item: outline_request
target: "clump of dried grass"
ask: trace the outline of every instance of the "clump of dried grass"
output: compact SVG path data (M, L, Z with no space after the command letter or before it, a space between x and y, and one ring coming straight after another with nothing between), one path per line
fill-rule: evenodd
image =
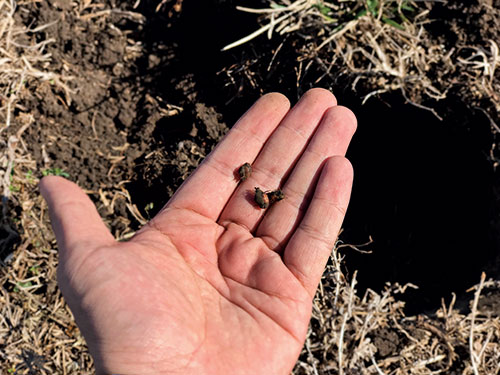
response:
M0 367L4 373L41 374L68 373L91 374L92 361L82 337L74 322L73 318L56 285L57 252L54 239L48 223L48 213L37 188L38 180L34 171L36 163L27 150L22 133L30 126L34 126L34 120L30 114L21 114L16 117L16 124L21 125L17 132L12 132L13 126L5 132L9 135L6 148L2 148L0 154L0 170L4 192L1 219L2 229L13 236L18 236L18 245L14 253L10 253L13 244L8 235L0 240L0 347ZM17 207L18 216L9 210L13 207Z
M55 85L61 88L66 94L68 102L70 90L66 84L69 77L63 77L47 69L51 57L46 51L46 46L55 41L51 39L45 39L41 41L36 41L35 35L53 24L51 23L31 29L16 21L15 17L17 4L14 0L0 0L0 135L11 125L13 111L16 107L23 111L22 100L30 96L30 90L26 89L34 81Z
M495 106L497 113L500 113L500 84L499 79L495 76L500 66L500 57L498 41L488 40L489 48L474 46L467 46L462 49L470 50L470 54L466 57L458 57L457 60L458 63L470 77L469 81L473 85L471 89L477 98L490 98ZM500 132L500 129L495 129Z
M39 171L23 137L28 128L36 125L35 120L24 105L24 101L30 98L35 89L41 85L53 85L66 94L66 101L70 101L70 91L67 85L69 77L64 77L50 70L51 57L45 47L54 40L42 38L39 33L51 24L31 29L25 27L17 17L21 6L12 0L0 0L0 193L2 197L0 217L0 349L0 373L46 374L91 373L92 361L73 319L56 286L57 253L51 232L46 211L37 187ZM14 243L18 243L16 250L12 253Z
M469 313L460 313L455 307L455 296L447 307L444 303L433 316L405 316L403 302L396 297L415 285L387 284L385 289L379 293L369 289L361 297L356 290L356 272L350 281L342 274L342 257L335 248L314 300L313 313L307 340L300 358L294 370L294 375L343 374L374 374L421 375L457 373L479 375L495 375L500 369L500 318L478 308L481 292L486 287L500 287L498 282L486 281L483 273L480 283L474 287L475 293L472 299Z
M239 46L264 33L270 38L277 35L282 38L287 34L295 33L303 39L298 48L299 69L297 76L302 76L314 63L325 72L316 83L335 72L336 76L347 74L354 76L353 89L363 80L373 89L364 96L364 100L381 93L399 90L408 102L439 115L431 108L423 105L428 100L436 101L446 98L448 91L457 84L473 88L471 92L477 98L490 98L500 112L500 98L496 92L499 85L494 86L495 72L500 62L497 42L490 40L490 48L463 45L458 48L448 49L429 34L425 26L433 21L428 17L434 1L386 0L359 0L333 3L321 0L287 0L275 1L269 0L269 8L257 9L238 7L241 11L259 14L262 27L253 33L227 46L223 50ZM473 52L465 58L459 56L463 49L469 49ZM458 69L463 81L456 83Z
M88 79L75 69L58 68L47 51L47 46L56 41L45 37L45 31L53 22L31 29L25 26L21 16L36 8L36 1L29 0L21 4L11 0L0 0L0 193L3 197L0 215L0 373L45 374L94 374L92 361L83 338L75 323L72 315L60 293L56 282L57 248L50 226L46 205L40 195L37 187L41 174L40 165L47 167L52 166L44 146L40 147L42 160L35 160L24 138L28 132L36 133L37 122L25 104L26 100L32 100L34 92L46 89L62 93L59 98L69 106L72 95L79 91L81 82ZM118 9L107 9L105 5L91 0L73 1L71 11L84 22L100 25L114 15L142 23L143 17L138 14ZM124 200L129 211L141 215L132 203L128 191L119 184L110 191L102 189L92 192L101 199L101 208L112 212L117 201ZM112 149L121 156L108 155L111 163L109 174L122 159L128 144ZM121 216L126 228L124 233L115 233L118 238L130 236L129 222ZM138 54L137 45L126 48L132 59Z
M7 211L9 202L22 206L28 202L21 198L25 184L30 185L35 176L26 179L33 171L35 164L31 157L21 136L34 121L22 102L33 94L28 87L43 83L57 85L69 94L64 78L57 74L49 71L47 67L50 62L50 54L45 52L46 45L54 41L49 39L36 41L35 35L50 25L29 29L16 20L17 3L13 0L0 0L0 185L2 200L1 227L10 235L0 241L0 254L4 255L5 249L12 244L12 238L15 234L14 226L7 218Z

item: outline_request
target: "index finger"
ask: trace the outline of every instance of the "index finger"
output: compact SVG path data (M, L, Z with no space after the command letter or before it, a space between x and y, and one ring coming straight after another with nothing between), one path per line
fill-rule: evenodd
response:
M252 163L271 134L279 124L290 108L290 103L284 95L277 93L270 93L260 98L238 121L211 153L207 157L196 170L182 185L163 209L174 208L189 209L211 219L216 220L234 191L238 183L234 176L234 171L246 162Z

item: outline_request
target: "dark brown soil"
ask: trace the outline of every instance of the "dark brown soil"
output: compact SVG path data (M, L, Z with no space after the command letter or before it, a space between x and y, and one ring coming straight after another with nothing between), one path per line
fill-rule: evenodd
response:
M155 19L145 25L145 18L129 17L118 12L104 17L98 22L89 17L91 12L84 12L78 16L75 11L59 2L42 2L31 8L31 14L25 14L25 19L35 27L57 20L61 21L46 30L46 39L52 38L57 41L49 46L48 52L53 56L52 70L71 77L70 86L74 92L68 97L48 84L37 88L28 107L36 119L38 126L29 128L25 137L38 164L36 169L40 172L48 168L60 168L96 198L102 215L113 219L112 230L123 230L123 223L129 223L136 228L138 224L123 203L114 206L114 211L105 210L99 199L99 191L111 194L121 186L134 192L133 201L145 215L144 206L153 204L155 210L159 209L182 181L198 164L228 129L214 107L205 104L198 94L198 88L191 73L180 69L179 47L172 39L168 42L148 40L158 27L163 27L162 33L171 36L172 20L166 11L155 15ZM117 215L128 219L124 221L115 219ZM122 5L123 11L130 10L130 6Z
M401 344L402 339L397 333L386 328L380 328L375 330L373 334L373 343L377 348L377 352L380 358L384 358L400 351L399 350L405 346Z

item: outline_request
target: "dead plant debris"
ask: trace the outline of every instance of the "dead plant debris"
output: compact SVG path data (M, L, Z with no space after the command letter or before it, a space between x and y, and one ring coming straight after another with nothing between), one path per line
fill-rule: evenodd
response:
M316 81L317 85L326 77L348 75L355 77L352 81L353 91L362 82L372 89L363 95L366 102L370 97L387 92L398 91L413 105L432 112L441 119L435 109L426 105L429 101L434 103L446 98L450 89L460 87L476 100L489 100L496 112L490 116L497 119L500 112L500 89L498 39L485 41L486 45L473 45L466 34L459 34L459 42L449 47L429 32L428 27L436 21L431 18L431 10L438 1L382 0L360 0L333 2L318 0L269 0L267 8L256 9L244 7L237 7L242 11L256 14L262 26L253 33L224 47L223 51L238 47L263 34L270 38L284 39L283 43L294 43L286 37L292 35L296 42L297 82L313 65L324 72ZM494 7L487 1L480 1L481 7L499 20L500 10ZM240 67L234 67L228 70L250 70L251 61L243 61ZM268 70L281 49L281 45L276 50ZM448 28L453 28L453 24L446 24ZM449 32L456 33L456 29Z

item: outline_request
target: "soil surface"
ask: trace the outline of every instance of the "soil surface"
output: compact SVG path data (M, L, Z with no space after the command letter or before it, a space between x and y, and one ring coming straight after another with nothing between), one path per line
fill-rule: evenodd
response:
M214 107L204 103L192 74L184 68L182 52L172 36L179 31L171 31L173 20L168 12L158 13L144 26L145 18L127 17L127 6L123 5L123 11L103 16L102 22L88 22L90 12L77 15L67 9L62 2L41 2L25 17L27 23L36 20L35 25L42 25L57 20L64 20L46 29L46 38L57 40L47 48L53 57L52 71L62 72L71 77L69 86L75 90L67 97L48 84L38 87L29 107L37 120L37 127L30 127L24 137L37 161L37 169L58 168L69 174L70 178L94 195L103 215L116 218L117 214L128 219L123 222L137 228L138 223L123 204L118 204L111 210L105 210L99 198L99 192L107 193L122 185L133 194L132 200L146 216L153 213L144 211L147 204L154 211L160 209L177 187L208 153L227 130L221 116ZM114 218L110 225L116 231L125 228Z
M223 53L220 48L257 28L254 16L235 11L231 1L178 2L180 8L168 3L157 11L151 1L141 1L137 10L128 2L104 1L115 11L97 15L99 9L89 9L78 13L64 1L39 1L20 17L33 28L54 21L60 21L44 30L45 38L56 40L46 48L53 57L51 69L68 77L69 94L48 83L38 86L26 106L36 119L36 125L27 129L24 138L37 163L37 174L49 168L59 168L91 194L101 214L117 237L125 237L158 211L243 112L264 92L281 91L294 101L309 88L317 85L332 89L341 104L350 107L359 118L358 130L348 155L354 166L356 176L352 198L341 240L350 244L372 243L362 249L373 252L365 255L345 247L347 275L357 269L360 289L381 289L386 281L411 282L420 287L407 295L407 313L421 313L438 308L441 298L450 299L451 293L464 294L466 289L477 282L483 269L491 277L500 278L499 208L498 135L492 132L490 118L483 112L494 113L489 101L473 99L462 89L451 89L447 99L432 104L444 121L439 120L431 113L407 103L397 94L390 94L361 103L362 93L350 90L353 77L334 77L315 82L323 73L318 66L296 82L297 51L293 39L280 52L280 58L269 65L280 41L259 39L239 49ZM439 21L428 28L437 35L444 27L438 23L453 22L454 33L438 37L449 44L472 41L500 40L498 18L484 16L484 7L473 2L452 7L454 16L439 17L450 8L438 4L433 11ZM381 330L374 340L381 357L390 356L404 339L393 332ZM499 295L493 291L484 294L482 306L499 314Z

